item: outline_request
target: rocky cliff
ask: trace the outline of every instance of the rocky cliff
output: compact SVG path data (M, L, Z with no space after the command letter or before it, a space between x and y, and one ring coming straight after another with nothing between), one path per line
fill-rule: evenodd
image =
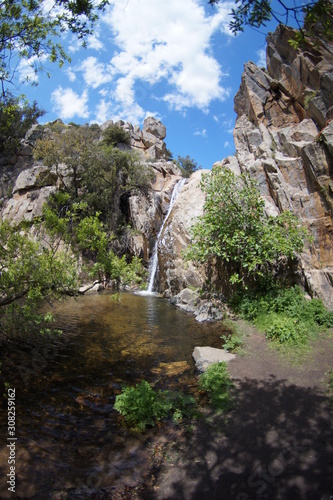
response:
M154 175L151 187L147 193L135 192L127 199L126 216L133 229L131 239L129 243L131 253L139 255L147 261L155 242L156 236L168 207L173 188L176 183L181 177L181 172L173 162L168 161L165 142L166 132L165 126L153 117L149 117L144 122L143 129L121 121L115 124L130 133L130 146L134 151L138 152L142 162L153 171ZM0 164L0 189L1 217L16 223L25 220L31 220L35 217L41 215L42 207L50 194L56 190L59 184L59 172L62 177L66 177L66 165L58 165L58 173L52 168L47 167L42 161L33 161L33 150L36 140L48 132L49 127L55 126L67 127L58 119L55 123L42 126L38 125L32 128L27 135L17 156L9 159L4 158ZM102 131L110 125L114 125L111 120L101 126Z
M320 296L328 308L333 308L333 231L332 227L333 169L333 45L326 43L316 47L309 44L304 48L295 51L288 42L294 35L293 29L280 27L267 37L267 69L260 68L251 62L245 64L240 87L235 97L235 109L237 117L234 133L236 156L223 159L220 163L238 173L247 171L258 181L262 195L265 200L267 213L277 214L284 210L290 210L296 214L304 225L308 227L313 237L313 243L307 247L301 256L298 272L298 281L314 296ZM198 189L198 172L190 180L175 204L172 214L164 230L163 241L160 246L160 291L168 290L168 294L175 294L188 283L205 281L201 272L186 274L186 264L182 261L181 253L189 241L188 230L191 217L200 215L204 201Z

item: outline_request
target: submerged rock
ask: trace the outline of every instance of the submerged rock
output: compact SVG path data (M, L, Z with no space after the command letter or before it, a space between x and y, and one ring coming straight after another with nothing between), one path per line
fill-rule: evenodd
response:
M229 353L221 349L214 348L207 346L202 347L195 347L192 356L195 362L197 369L201 372L206 371L209 366L214 363L221 362L227 362L235 358L235 354Z

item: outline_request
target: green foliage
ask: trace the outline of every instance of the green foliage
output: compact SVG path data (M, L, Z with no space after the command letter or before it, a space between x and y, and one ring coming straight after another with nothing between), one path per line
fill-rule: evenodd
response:
M186 417L193 415L195 400L189 396L184 396L174 392L166 391L155 391L147 381L143 380L134 387L125 387L120 395L117 395L114 407L125 419L130 426L136 428L141 431L145 430L147 426L153 426L158 421L170 417L175 421L179 421Z
M24 138L26 133L35 122L45 113L41 110L40 110L35 102L31 105L22 97L13 97L10 93L1 94L0 101L0 155L11 155L17 153L18 151L21 139Z
M103 139L104 143L108 146L115 147L120 144L130 146L131 140L130 134L127 131L115 124L114 124L107 127L103 132Z
M214 408L222 412L226 412L232 408L232 402L231 389L233 385L230 375L228 371L227 363L223 362L211 364L205 372L199 376L199 388L208 393L211 402Z
M41 140L37 141L34 154L36 159L42 159L45 164L56 169L59 179L62 184L62 190L72 195L76 198L85 202L87 207L84 214L94 216L98 211L109 232L121 232L118 227L125 225L126 221L122 211L123 205L126 205L126 199L133 190L146 190L152 177L152 171L143 164L132 151L122 151L117 148L106 145L104 141L100 141L100 127L92 126L75 127L71 126L61 130L53 130ZM66 205L59 203L58 208L59 213L66 207L66 211L73 202L67 201ZM62 164L67 166L70 176L64 174ZM120 127L115 127L117 131L124 132ZM52 205L56 204L57 199L53 198Z
M52 321L52 317L48 315L40 315L39 310L40 304L47 299L49 302L59 298L63 295L74 294L78 287L76 262L71 253L64 248L61 252L58 248L59 242L51 236L46 239L40 231L40 238L43 244L35 242L24 228L16 226L12 226L7 222L0 222L0 306L1 310L0 329L3 334L25 333L33 329L38 330L42 333L46 333L50 331L48 324Z
M178 155L178 156L177 160L174 160L174 162L180 169L184 177L188 177L197 170L201 168L201 166L198 166L194 159L190 158L189 154L185 157L183 157Z
M243 347L244 343L242 336L238 335L234 333L229 333L231 334L227 334L220 336L223 341L223 348L225 351L237 354L241 353L243 351Z
M1 34L0 45L0 79L3 91L6 84L13 82L18 58L27 60L35 73L44 70L43 61L46 54L50 62L57 62L61 67L66 60L70 60L68 56L64 51L62 45L56 41L64 31L69 30L76 34L79 38L83 38L91 32L93 25L97 18L97 12L105 7L107 1L103 0L92 2L88 0L56 0L48 6L43 2L35 0L1 0L0 5L0 30Z
M125 254L121 257L117 256L111 249L112 238L108 236L103 223L100 219L100 213L97 212L94 216L84 215L88 205L84 202L74 203L64 211L60 218L57 203L62 204L64 208L70 199L69 194L57 192L50 200L50 204L43 207L43 214L42 221L50 236L54 238L59 237L67 243L70 244L73 251L79 250L90 260L95 263L87 270L90 277L101 281L112 279L123 285L139 284L146 279L146 271L140 258L134 256L128 264Z
M146 191L152 176L152 171L140 162L139 158L133 152L123 151L116 148L97 146L94 153L94 159L84 171L82 177L83 197L88 203L92 210L101 212L103 220L105 221L109 229L115 232L127 220L121 220L123 216L121 209L124 203L126 207L126 201L129 195L135 190Z
M277 286L273 287L264 294L247 292L233 297L231 304L234 310L240 314L243 318L253 321L259 329L263 330L268 338L282 344L286 343L295 345L306 344L311 337L322 328L329 328L333 326L333 312L326 310L321 300L317 299L307 300L299 287L283 288Z
M100 136L100 131L94 127L87 125L79 127L67 127L57 121L51 128L50 134L35 142L34 156L37 160L42 159L45 164L51 168L55 167L58 177L62 181L64 189L73 194L77 199L79 195L79 189L81 182L81 176L84 170L88 168L91 163L94 159L94 149L96 142ZM69 183L59 168L61 164L65 164L71 175Z
M332 4L331 0L320 0L316 2L311 0L307 0L303 2L296 1L291 5L279 1L279 8L275 9L274 3L270 0L236 0L235 7L231 9L231 19L229 26L233 33L243 32L246 25L256 29L266 26L267 22L274 20L279 24L288 26L291 18L297 26L299 30L294 38L289 43L296 49L303 45L306 40L314 41L333 40L333 27ZM219 3L220 0L209 0L209 4L213 5Z
M204 207L204 214L192 228L192 243L185 254L187 258L201 262L205 262L214 257L220 258L230 271L230 283L246 286L248 280L263 278L273 270L273 266L285 259L293 259L303 249L306 230L300 226L296 217L291 212L285 212L276 217L266 217L264 210L264 201L261 197L257 184L247 173L237 176L229 170L217 165L210 173L203 176L202 187L206 194L206 199Z

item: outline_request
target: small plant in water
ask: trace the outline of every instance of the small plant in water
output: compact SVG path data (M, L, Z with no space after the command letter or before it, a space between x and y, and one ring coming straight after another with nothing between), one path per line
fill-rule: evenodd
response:
M207 371L200 375L199 380L199 388L207 392L210 398L210 400L214 408L222 412L226 412L232 408L232 398L231 391L233 384L225 362L212 363L208 368Z

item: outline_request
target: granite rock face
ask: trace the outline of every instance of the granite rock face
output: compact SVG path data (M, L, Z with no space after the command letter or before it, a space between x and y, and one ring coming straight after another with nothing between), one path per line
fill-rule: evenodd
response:
M333 308L333 228L332 224L333 188L333 45L326 43L319 47L309 44L301 50L294 50L288 41L294 37L294 30L279 27L267 37L267 69L260 68L251 62L245 64L240 87L234 100L237 117L234 132L236 156L224 158L219 164L238 174L248 172L258 181L267 214L274 216L286 210L292 211L309 230L314 240L308 244L301 256L296 275L297 281L313 296L320 296L327 307ZM189 230L194 220L203 213L204 197L199 185L201 172L197 172L189 180L175 204L164 230L159 244L160 290L169 296L177 294L188 286L201 286L207 276L207 269L201 269L183 261L182 253L190 241Z
M313 238L313 244L308 244L301 257L298 273L300 283L314 296L320 296L328 308L333 308L333 237L332 214L333 190L333 123L332 118L333 90L333 44L327 44L315 48L309 45L303 50L294 50L287 41L295 35L292 29L279 27L267 39L267 70L259 68L251 62L245 64L240 88L235 97L235 110L237 114L234 136L237 155L231 160L221 162L234 171L247 172L257 180L266 203L267 212L273 215L289 209L298 216L303 225L307 226Z
M189 286L196 287L201 287L205 280L205 270L203 266L198 266L191 262L186 262L183 257L183 252L185 251L191 240L189 231L198 216L202 215L205 198L204 194L200 187L201 175L206 171L200 170L193 173L189 179L187 180L173 206L172 210L162 232L158 246L159 278L159 291L164 293L168 296L172 296L176 294L181 290Z

